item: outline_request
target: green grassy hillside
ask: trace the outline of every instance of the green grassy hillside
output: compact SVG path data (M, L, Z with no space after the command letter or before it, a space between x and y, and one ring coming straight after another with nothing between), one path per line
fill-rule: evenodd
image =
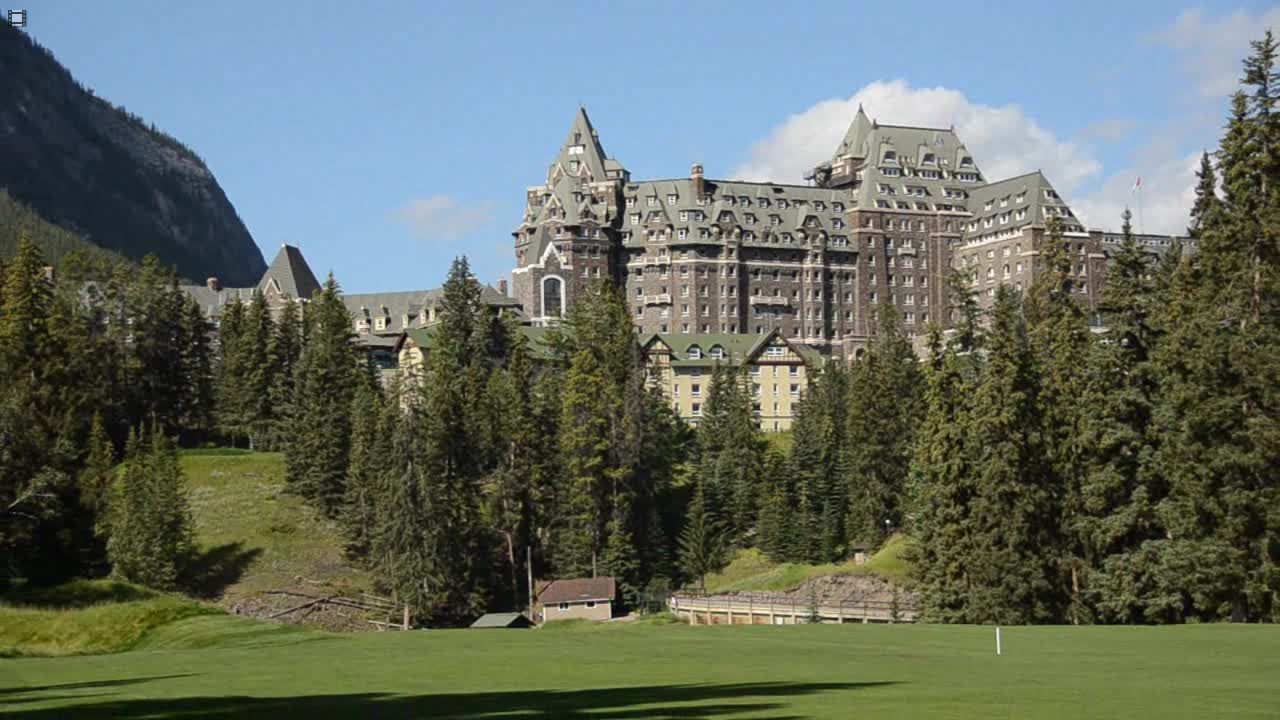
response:
M892 537L866 564L857 565L852 561L834 564L812 565L796 563L775 563L757 549L749 549L738 552L726 568L719 573L708 576L706 582L708 592L781 591L795 589L809 578L833 575L873 575L897 582L905 582L910 569L903 556L910 541L900 535Z
M197 618L183 620L149 636L155 648L102 657L32 658L0 662L0 712L35 720L74 718L110 720L185 718L427 718L484 719L538 717L573 718L1038 718L1273 718L1280 703L1280 628L1273 626L1208 625L1155 628L1053 627L1004 628L1005 655L996 657L990 627L905 625L779 626L596 625L592 630L458 630L332 635L259 624L242 618Z
M341 531L337 524L316 512L298 497L285 494L283 456L276 453L254 453L232 450L185 451L181 458L191 496L195 535L205 557L201 594L212 597L222 596L224 606L266 590L284 589L296 585L299 577L356 589L368 588L368 575L350 564L343 555Z
M61 587L10 596L0 606L0 657L82 655L120 652L137 647L154 630L188 618L221 614L220 610L181 596L158 593L141 587L108 581L78 581Z

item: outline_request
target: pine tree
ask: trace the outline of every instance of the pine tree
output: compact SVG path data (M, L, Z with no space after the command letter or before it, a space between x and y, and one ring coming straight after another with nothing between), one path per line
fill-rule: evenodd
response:
M766 447L753 414L751 399L745 388L746 380L738 370L730 366L717 364L714 368L708 394L697 430L700 459L699 476L712 512L724 522L728 541L740 545L745 542L755 523L755 515L759 501L757 485L761 476Z
M764 474L765 486L761 495L761 506L759 512L757 543L758 548L775 562L786 562L797 556L794 539L795 491L787 465L786 456L771 450L766 457Z
M915 432L923 417L923 382L917 358L909 340L902 332L899 311L895 305L887 304L879 307L875 340L864 359L855 365L850 386L845 463L846 482L850 495L846 533L850 542L879 543L889 528L902 524L900 500L905 490Z
M180 345L178 349L181 359L184 391L182 392L178 420L182 427L200 433L208 432L213 422L213 408L215 400L212 352L210 340L210 325L203 315L199 304L192 299L187 299L180 327Z
M270 392L275 380L272 374L275 366L270 362L269 349L274 328L264 294L255 291L246 311L244 328L240 338L240 365L244 374L241 378L238 401L240 405L240 415L251 450L259 448L264 438L269 435L273 422Z
M149 433L131 434L114 496L108 552L115 575L125 580L159 589L169 590L177 587L184 564L191 552L190 515L182 473L174 448L161 432L153 430Z
M724 527L708 503L704 486L698 482L687 513L686 524L679 537L679 553L680 565L687 575L698 579L700 588L705 592L706 586L706 576L724 567L728 549Z
M1034 371L1038 377L1037 410L1046 462L1043 470L1049 474L1050 492L1061 499L1061 528L1077 528L1081 523L1085 500L1081 488L1084 463L1084 438L1087 408L1078 401L1085 391L1090 343L1090 334L1083 309L1073 296L1078 286L1060 220L1054 216L1047 224L1046 235L1040 247L1040 267L1026 303L1029 339L1036 364ZM1086 542L1076 531L1060 536L1063 570L1071 589L1070 619L1074 623L1090 621L1084 597L1084 576L1088 573Z
M489 469L485 460L492 457L494 449L486 443L484 396L492 366L488 353L490 339L485 332L488 310L480 300L480 288L464 258L455 260L443 289L433 346L426 358L423 410L427 420L420 464L420 482L426 521L424 536L429 571L425 590L430 603L424 614L442 623L451 624L474 617L488 602L491 538L483 523L481 508L481 483Z
M564 474L563 495L557 502L560 518L552 551L554 568L563 577L594 576L599 554L604 548L604 523L608 517L605 505L608 481L608 417L598 412L600 399L606 391L607 383L603 371L592 352L583 350L574 355L564 379L559 445Z
M959 346L944 347L940 331L935 328L931 331L925 418L919 431L912 467L908 498L910 508L908 530L914 541L911 545L912 573L922 596L924 617L935 622L963 622L970 619L969 605L972 588L970 554L975 548L978 534L973 508L977 492L974 469L970 459L970 404L975 380L958 354Z
M1073 538L1091 611L1101 620L1111 622L1144 622L1151 575L1144 545L1162 537L1154 512L1158 490L1141 475L1141 461L1150 451L1149 429L1157 383L1150 357L1157 338L1151 319L1155 300L1146 261L1132 234L1129 211L1123 214L1123 240L1112 256L1100 313L1107 328L1106 339L1091 349L1086 390L1081 404L1085 414L1082 426L1083 474L1075 513L1066 518L1065 530Z
M849 414L849 375L840 364L830 363L820 369L811 368L807 389L796 406L792 427L793 445L790 458L790 475L794 480L793 494L795 509L790 524L794 539L789 548L789 560L801 562L832 562L844 553L845 523L848 504L848 491L843 470L843 446Z
M351 317L342 302L337 282L330 276L321 290L308 306L310 331L301 360L297 379L292 437L285 450L286 480L291 490L307 498L326 514L336 517L340 513L345 492L345 480L348 468L351 428L350 410L355 387L359 381L355 353L351 345Z
M346 553L354 558L367 558L372 546L377 524L378 483L386 476L386 465L390 452L392 414L388 413L380 388L375 383L367 381L358 382L351 409L352 436L345 488L344 508L341 515L347 538Z
M265 445L271 449L283 448L288 436L294 408L294 397L295 379L303 347L303 328L299 301L286 300L275 323L268 349L268 361L271 365L270 376L272 380L268 393L271 409L271 422Z
M1041 434L1040 401L1035 359L1018 295L1010 287L998 288L985 345L988 353L978 384L974 389L970 416L968 456L976 492L969 509L973 526L972 546L966 557L970 577L964 616L967 622L1014 624L1054 621L1062 617L1063 594L1059 563L1058 516L1053 479Z
M1268 32L1245 64L1244 90L1235 94L1219 157L1225 191L1220 216L1202 219L1194 262L1175 277L1175 285L1191 300L1167 308L1177 321L1154 356L1162 380L1152 422L1156 448L1145 471L1168 482L1168 494L1156 508L1168 538L1159 545L1162 617L1247 620L1272 619L1280 612L1280 579L1278 553L1276 467L1280 467L1280 390L1280 375L1274 360L1280 348L1277 314L1279 302L1276 240L1280 231L1280 165L1276 158L1278 120L1274 112L1275 42Z
M233 447L237 445L237 439L244 436L247 422L244 416L243 389L243 380L246 373L244 346L247 341L245 307L238 299L225 305L222 311L218 328L218 349L214 383L216 419L219 431L230 440Z

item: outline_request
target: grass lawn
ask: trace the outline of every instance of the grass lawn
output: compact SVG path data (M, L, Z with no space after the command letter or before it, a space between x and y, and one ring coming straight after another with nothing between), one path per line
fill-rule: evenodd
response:
M1005 628L1005 656L994 656L992 628L912 625L743 627L670 625L582 626L521 631L471 630L333 635L225 616L183 619L150 633L134 651L114 655L0 660L0 713L36 719L245 718L661 718L1123 718L1275 718L1280 708L1280 627L1212 625L1153 628Z
M289 587L297 576L365 589L369 586L368 575L347 563L342 552L342 532L335 522L324 517L297 497L284 494L284 470L282 454L227 450L194 451L181 453L193 512L195 537L211 568L206 597L225 593L229 600L261 591Z
M723 571L708 576L706 581L707 591L712 593L754 591L782 591L797 588L808 578L827 575L872 574L903 583L907 578L909 567L902 556L909 541L901 535L894 536L864 565L856 565L852 560L841 563L817 565L773 562L757 549L751 548L739 551Z

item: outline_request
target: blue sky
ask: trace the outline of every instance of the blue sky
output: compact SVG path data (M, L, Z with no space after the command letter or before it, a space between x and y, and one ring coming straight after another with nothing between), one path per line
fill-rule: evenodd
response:
M1142 175L1145 230L1171 232L1184 228L1194 160L1218 138L1228 93L1250 39L1280 21L1280 6L1252 2L1180 6L1170 2L982 3L892 3L664 2L429 3L425 2L56 2L7 0L28 10L29 31L86 85L186 142L207 161L269 261L283 241L300 245L318 275L332 269L348 292L426 288L440 283L453 256L466 253L482 280L493 282L513 265L510 232L520 220L525 187L541 182L579 103L585 104L607 150L639 178L683 176L693 161L705 164L709 176L799 181L800 169L829 154L858 102L883 123L955 125L990 178L1041 167L1092 227L1113 227L1137 176Z

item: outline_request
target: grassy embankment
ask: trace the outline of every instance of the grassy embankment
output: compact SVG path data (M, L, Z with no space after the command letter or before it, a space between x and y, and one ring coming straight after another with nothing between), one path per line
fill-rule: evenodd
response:
M830 575L874 575L896 582L905 582L910 571L903 554L911 541L896 534L867 562L859 566L851 560L840 563L813 565L774 562L755 549L740 550L722 572L707 576L707 592L782 591L796 588L809 578Z

